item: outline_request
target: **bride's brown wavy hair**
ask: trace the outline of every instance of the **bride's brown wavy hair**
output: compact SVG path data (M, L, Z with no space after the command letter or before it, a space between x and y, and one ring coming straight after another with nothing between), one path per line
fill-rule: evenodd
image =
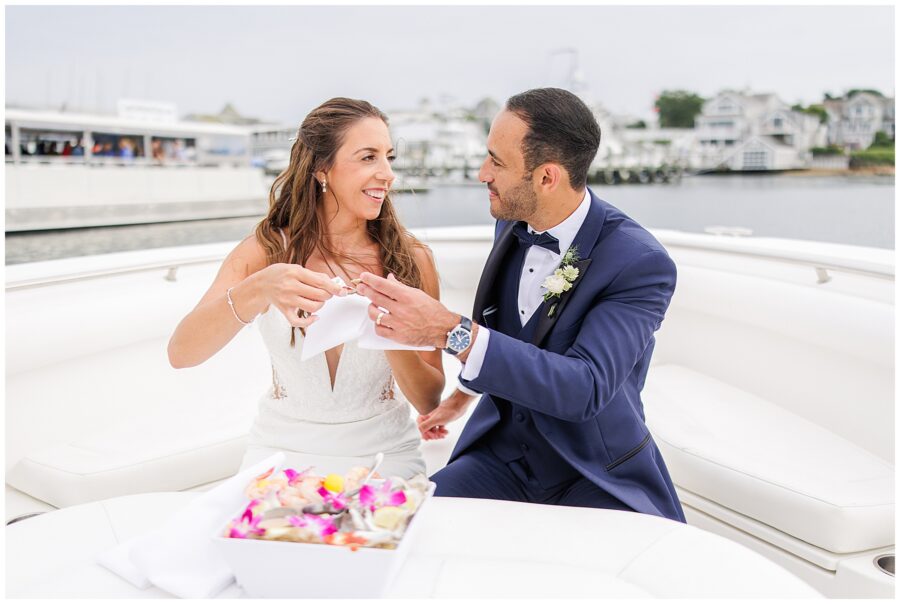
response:
M330 99L311 111L303 121L291 149L289 166L275 179L270 190L268 215L256 226L255 236L266 252L267 265L279 262L305 264L316 249L327 260L332 257L340 265L340 259L352 261L356 259L332 249L325 226L323 193L315 176L316 172L329 170L349 128L361 119L376 118L388 124L388 116L366 101L339 97ZM366 221L367 234L379 245L381 262L385 274L391 273L404 284L421 289L423 285L422 275L413 255L414 247L425 247L400 224L388 192L385 196L378 218ZM279 229L289 234L286 250ZM292 329L290 344L294 345L294 333Z

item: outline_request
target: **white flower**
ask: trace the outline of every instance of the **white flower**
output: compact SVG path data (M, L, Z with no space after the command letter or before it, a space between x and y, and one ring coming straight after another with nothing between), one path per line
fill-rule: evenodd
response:
M571 287L571 285L562 275L554 274L547 277L541 286L546 288L551 295L559 295Z
M576 247L572 246L565 253L560 264L554 271L554 273L546 278L542 285L547 291L543 296L545 302L549 302L553 297L560 298L562 293L570 290L580 274L579 269L571 265L579 260L578 252ZM552 317L555 312L557 307L557 302L550 306L548 313L548 317Z
M566 266L561 269L562 275L567 281L571 283L577 279L579 275L579 269L573 266Z

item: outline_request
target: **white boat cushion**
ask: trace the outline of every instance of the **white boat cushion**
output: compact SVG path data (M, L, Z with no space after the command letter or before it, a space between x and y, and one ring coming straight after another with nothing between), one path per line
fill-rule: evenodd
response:
M252 416L244 409L227 416L211 417L201 409L192 418L183 412L176 418L149 414L139 423L88 435L74 442L53 446L27 455L12 467L7 475L6 484L58 508L119 496L158 491L176 491L194 488L231 476L238 470L246 448ZM464 417L451 424L447 438L422 443L421 448L429 476L444 467L464 425L476 405L471 403Z
M651 368L642 394L648 425L662 452L675 485L773 527L806 542L835 553L850 553L894 544L894 465L849 441L770 402L680 365L662 365ZM848 400L848 413L853 402Z
M143 422L111 430L69 443L54 446L26 455L7 474L6 482L17 489L57 507L64 507L117 496L158 491L176 491L191 488L233 475L239 468L247 443L251 419L243 412L230 417L204 418L188 421L183 416L164 423Z

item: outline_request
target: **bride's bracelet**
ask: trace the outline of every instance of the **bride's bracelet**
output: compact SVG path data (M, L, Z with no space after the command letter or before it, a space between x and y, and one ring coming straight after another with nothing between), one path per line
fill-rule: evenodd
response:
M249 325L254 320L252 319L248 322L241 319L237 313L235 309L234 303L231 296L232 287L226 290L226 297L228 305L229 305L234 316L237 320L239 322L244 326Z

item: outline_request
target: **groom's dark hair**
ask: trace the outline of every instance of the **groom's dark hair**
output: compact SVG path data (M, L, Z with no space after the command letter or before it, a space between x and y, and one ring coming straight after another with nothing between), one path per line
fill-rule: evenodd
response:
M540 88L526 91L509 98L506 103L506 109L515 114L527 124L529 129L522 142L526 170L530 172L543 163L551 162L560 164L567 170L571 187L578 190L586 185L589 167L597 152L601 137L601 130L591 111L574 93L558 88Z

